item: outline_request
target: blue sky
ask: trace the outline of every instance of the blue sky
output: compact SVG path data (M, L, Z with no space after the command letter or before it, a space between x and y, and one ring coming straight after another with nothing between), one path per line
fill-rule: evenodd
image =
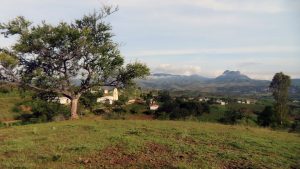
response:
M10 0L1 2L0 11L0 22L6 22L20 14L37 23L43 20L55 24L63 20L69 22L76 18L100 8L104 4L118 5L120 10L107 19L113 26L114 38L121 46L120 48L127 62L141 61L147 63L153 72L159 72L190 75L195 74L212 77L220 75L225 70L239 70L253 78L262 79L271 79L275 72L283 71L295 78L300 78L300 0L295 0ZM14 41L0 37L0 46L8 46Z

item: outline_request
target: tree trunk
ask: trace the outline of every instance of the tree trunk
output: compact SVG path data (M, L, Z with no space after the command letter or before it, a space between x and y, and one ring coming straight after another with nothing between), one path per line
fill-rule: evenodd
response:
M79 117L77 112L78 106L78 102L79 98L75 97L77 98L72 98L71 101L71 119L78 119Z

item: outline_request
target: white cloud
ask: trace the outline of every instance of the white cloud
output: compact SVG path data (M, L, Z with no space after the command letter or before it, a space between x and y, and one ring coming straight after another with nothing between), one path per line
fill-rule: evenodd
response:
M272 13L276 13L284 11L285 9L281 3L280 2L282 1L274 0L258 0L260 1L254 0L246 0L248 1L242 0L188 0L184 1L184 2L191 5L193 4L203 8L205 8L217 11L241 12L255 12Z
M280 70L276 71L266 71L262 72L256 71L245 71L241 72L243 73L254 79L269 80L271 80L276 73L281 72ZM293 79L298 78L300 78L300 72L294 71L281 71L288 75Z
M299 52L300 48L299 47L285 46L260 46L256 47L246 47L226 48L209 48L189 49L184 49L164 50L143 50L126 54L129 56L172 56L177 55L175 56L182 55L186 55L207 54L236 54L263 53L280 53L295 52Z
M153 69L153 72L160 73L167 73L183 75L187 75L200 74L201 72L201 67L197 66L189 65L185 65L177 66L169 64L162 64L157 67Z
M105 0L105 2L110 3L117 4L124 7L139 7L143 6L149 8L157 7L160 6L165 5L169 6L172 5L176 5L180 6L184 5L202 8L216 11L239 12L249 12L272 13L277 13L288 10L292 9L293 8L288 8L285 4L286 1L280 0L224 0L162 0L164 1L158 0Z

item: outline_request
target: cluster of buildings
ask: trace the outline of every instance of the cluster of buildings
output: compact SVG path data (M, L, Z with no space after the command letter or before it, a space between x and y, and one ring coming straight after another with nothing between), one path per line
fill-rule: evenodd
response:
M251 104L251 101L249 100L238 100L237 103L240 104Z
M218 104L224 106L228 104L229 103L248 104L254 104L255 102L254 100L246 99L237 99L231 100L218 98L214 98L203 97L196 99L201 102L210 102L214 104ZM111 88L110 91L108 88L104 89L104 93L103 97L96 98L98 103L103 103L112 104L116 101L119 100L119 93L117 88ZM159 104L158 104L152 99L151 99L149 104L148 102L149 109L154 111L159 109ZM61 104L67 105L71 104L71 100L69 98L65 97L59 97L58 99ZM133 103L141 104L145 104L146 102L145 100L137 98L138 99L132 99L127 102L127 104L135 104ZM194 100L194 98L189 98L189 100Z
M104 103L113 104L113 102L118 100L119 92L118 94L118 89L116 88L114 88L112 92L108 92L110 91L107 89L104 90L104 93L103 97L97 98L97 102L100 103ZM58 97L58 100L60 104L68 105L71 104L71 100L69 98L65 97Z
M113 104L113 102L118 100L119 93L118 92L117 88L114 88L111 96L111 94L110 94L108 89L105 89L104 92L104 96L99 98L97 98L97 102L100 103L106 103Z
M97 98L97 103L103 103L103 104L107 103L112 105L115 101L119 100L119 93L117 88L112 89L114 90L104 89L104 93L103 97ZM68 105L71 104L71 100L69 98L65 97L58 97L58 100L60 104ZM152 99L151 99L149 107L150 110L157 110L159 107L159 105ZM127 104L132 104L137 103L142 104L140 103L145 103L145 101L141 99L132 99L128 101Z
M253 100L247 99L236 99L238 100L229 101L225 99L220 99L212 98L205 97L197 99L201 102L208 102L210 101L215 104L219 104L223 106L227 105L229 102L231 103L246 104L253 104L257 101Z

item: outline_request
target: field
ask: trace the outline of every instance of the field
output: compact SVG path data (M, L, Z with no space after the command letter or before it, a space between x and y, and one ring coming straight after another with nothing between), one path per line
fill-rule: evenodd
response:
M238 126L229 126L218 124L200 122L157 121L103 120L91 118L82 120L58 122L4 128L0 128L0 168L53 168L51 169L63 168L67 169L72 168L274 168L278 169L283 168L292 168L299 167L300 151L300 139L299 134L275 131L267 129Z

